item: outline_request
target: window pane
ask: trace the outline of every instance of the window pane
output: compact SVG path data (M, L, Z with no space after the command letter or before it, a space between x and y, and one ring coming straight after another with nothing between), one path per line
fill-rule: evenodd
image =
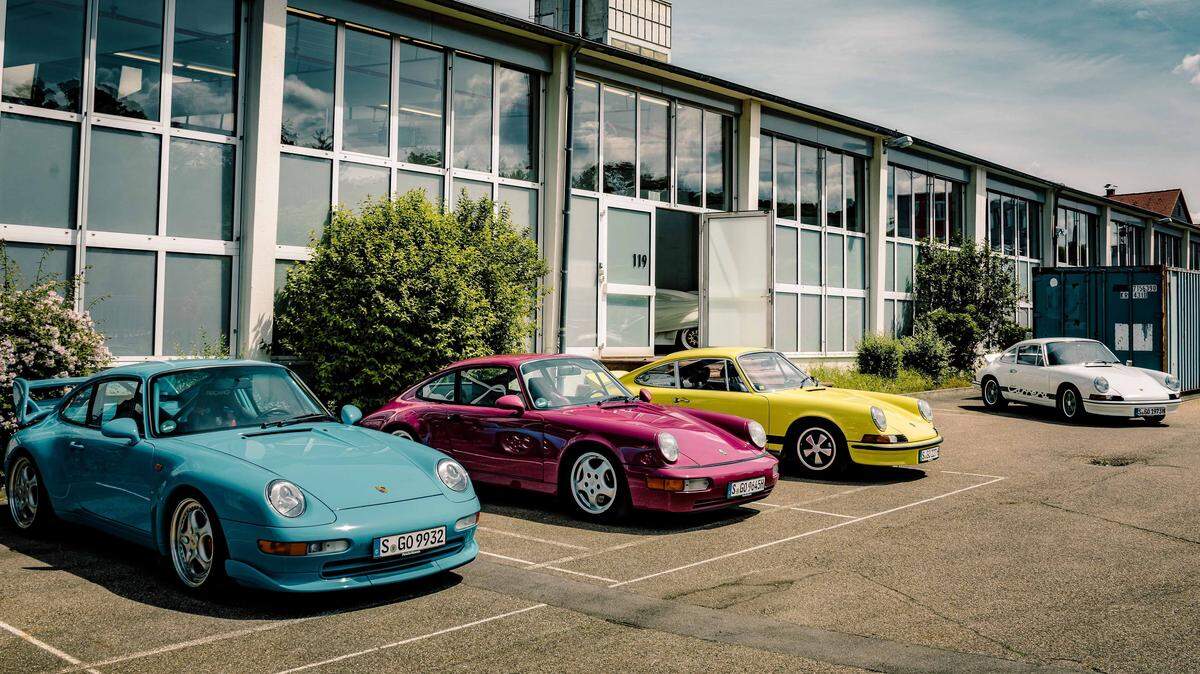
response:
M798 340L798 326L799 296L791 293L777 293L775 301L775 349L789 353L798 351L799 347Z
M933 215L933 234L937 241L943 243L948 243L948 233L946 181L939 179L933 179L933 196L934 200Z
M276 260L274 267L274 291L277 295L283 289L286 284L288 271L294 266L302 263L291 260Z
M896 197L896 170L894 166L889 166L888 170L887 187L887 198L888 208L886 236L894 236L896 233L896 216L897 212Z
M445 134L444 107L445 66L443 52L401 42L399 62L398 157L400 161L429 166L442 166Z
M822 285L822 262L821 235L820 231L801 230L801 285L818 286Z
M8 242L0 245L0 251L15 268L16 277L19 287L23 289L29 287L38 281L52 280L63 281L74 277L74 251L73 247Z
M799 231L793 227L776 226L775 255L775 283L792 284L798 283L798 272L797 247Z
M763 210L771 210L773 206L773 160L774 138L767 135L760 135L760 144L759 185L759 194L758 209Z
M778 182L776 186L777 194L777 209L776 214L778 218L788 220L796 220L796 198L797 194L796 179L796 144L788 141L778 140L777 176Z
M157 234L160 152L161 137L155 134L109 129L94 126L92 136L90 182L88 193L88 229L143 234Z
M826 244L827 263L826 285L832 288L839 288L844 287L843 275L844 267L844 260L843 235L827 235Z
M63 0L52 2L29 0L21 2L9 0L5 21L2 84L3 101L51 109L76 111L80 109L79 88L82 77L82 63L84 43L84 0Z
M334 63L336 40L336 27L330 23L289 14L287 18L283 110L281 141L286 144L325 150L333 150L334 74Z
M598 200L573 196L571 200L571 225L568 258L569 262L566 289L568 299L565 317L567 347L593 347L597 345L597 268L599 215Z
M801 295L800 352L821 352L822 322L821 309L822 297L818 295Z
M443 191L443 177L438 175L399 170L397 174L396 185L396 196L404 195L413 190L419 190L424 192L427 199L435 205L441 203Z
M897 301L896 329L899 336L911 336L913 333L913 321L914 303L911 301Z
M536 241L538 233L538 190L502 185L499 188L498 202L507 205L510 211L511 223L518 228L528 228L530 237Z
M947 186L948 192L948 211L950 240L952 245L956 245L964 240L963 223L963 206L962 202L963 194L963 187L956 183L948 182Z
M826 304L827 313L826 318L826 342L825 347L827 352L840 352L845 350L844 335L844 300L840 297L826 297Z
M230 323L232 268L232 258L223 256L168 254L166 260L163 329L163 350L166 355L182 355L195 353L206 345L230 344Z
M913 179L912 172L904 169L896 169L895 176L896 203L897 213L897 236L903 238L912 238Z
M339 167L339 184L338 201L343 206L355 210L360 209L366 200L387 199L390 185L390 169L386 167L359 164L348 162L340 162Z
M895 291L896 259L896 250L897 244L889 241L886 245L885 289L887 291Z
M645 97L639 99L640 155L640 198L664 202L669 201L669 117L670 107L668 102Z
M636 115L635 98L633 94L609 88L605 88L603 96L604 116L603 151L604 161L604 192L624 196L635 196L634 167L636 150L635 143L635 119Z
M825 171L827 215L827 227L843 227L843 178L844 174L842 162L842 155L825 150Z
M853 289L866 289L867 266L866 261L866 239L858 237L847 236L846 241L846 279L847 287Z
M95 96L94 106L97 112L153 120L160 119L160 101L163 0L99 0L99 26L96 39Z
M930 237L931 200L929 180L925 175L913 172L912 177L912 184L914 208L913 223L914 227L913 238L923 242Z
M1029 249L1028 256L1039 260L1041 256L1041 241L1040 237L1041 225L1041 210L1040 205L1034 202L1027 202L1029 225Z
M539 111L535 78L526 72L497 67L499 102L499 172L502 177L531 181L537 179L536 146Z
M895 320L896 302L892 300L885 300L885 304L884 323L882 332L887 335L898 336Z
M800 219L802 223L815 226L820 225L820 182L819 153L817 149L806 146L799 146L800 181Z
M614 208L609 208L608 213L608 282L618 284L650 285L650 215L646 213Z
M855 351L865 331L866 315L866 302L865 298L846 297L846 338L845 351Z
M491 64L464 57L458 57L454 59L453 89L454 167L487 172L491 172L493 72Z
M988 213L988 227L990 247L994 250L1000 250L1002 246L1002 197L994 193L988 193L989 202Z
M236 131L237 94L239 2L232 0L189 0L175 3L172 91L172 126L232 134Z
M168 235L185 237L233 240L233 216L235 169L235 149L233 145L173 138L170 147L167 229Z
M719 210L728 210L728 193L727 150L732 128L731 119L724 115L706 111L704 125L706 163L705 164L707 196L705 206L710 209Z
M89 307L98 330L106 336L106 343L114 355L152 355L154 348L154 334L156 254L152 252L130 251L90 248L86 252L86 266L85 304Z
M581 79L576 84L573 112L573 125L572 188L598 191L599 132L599 85Z
M468 199L475 201L482 199L492 199L492 184L478 181L457 178L452 181L452 205L456 208L464 193Z
M611 295L607 298L606 347L641 347L650 345L649 324L649 307L650 301L648 297Z
M332 166L330 161L295 155L281 154L280 165L279 211L277 242L281 245L307 246L310 242L310 236L315 235L318 239L329 219L331 198L331 178Z
M702 206L701 188L702 158L702 110L681 105L677 107L676 132L676 161L677 203L683 205Z
M860 207L858 194L861 185L865 191L863 168L863 160L851 157L844 157L846 211L845 216L846 228L852 231L859 232L865 232L865 208Z
M913 286L914 262L914 247L910 245L897 244L896 249L896 285L899 292L911 293Z
M79 128L76 124L36 119L24 116L2 115L0 119L0 223L66 228L74 228L76 220L77 168L76 159L79 141Z
M345 35L345 71L344 76L342 148L347 151L386 156L389 152L391 40L386 37L348 29Z
M1014 244L1016 228L1016 200L1010 197L1004 197L1004 214L1003 253L1006 255L1015 255L1015 250Z

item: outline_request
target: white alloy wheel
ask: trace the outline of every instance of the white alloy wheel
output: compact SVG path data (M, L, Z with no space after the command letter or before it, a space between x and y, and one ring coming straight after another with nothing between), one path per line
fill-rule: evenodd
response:
M180 581L190 588L201 588L212 574L216 557L216 544L213 522L204 505L193 497L183 498L176 506L171 521L170 549L174 569Z
M575 504L584 512L591 515L602 515L611 509L618 501L620 484L616 469L607 456L592 450L580 455L573 464L570 475L570 488Z

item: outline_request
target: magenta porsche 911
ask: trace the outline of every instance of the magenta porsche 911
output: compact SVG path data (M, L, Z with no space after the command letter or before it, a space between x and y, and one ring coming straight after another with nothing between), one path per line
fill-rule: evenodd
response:
M660 406L630 393L601 363L589 358L570 356L523 355L488 357L459 362L417 384L362 420L362 425L420 442L456 457L476 481L558 495L583 518L616 520L633 508L677 512L710 510L763 499L774 487L779 475L777 460L765 451L766 433L758 422L722 414Z

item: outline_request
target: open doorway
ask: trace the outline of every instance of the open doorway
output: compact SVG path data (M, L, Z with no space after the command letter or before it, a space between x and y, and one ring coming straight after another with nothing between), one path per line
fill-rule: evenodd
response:
M697 347L699 343L699 214L667 209L656 209L655 316L654 354L660 355Z

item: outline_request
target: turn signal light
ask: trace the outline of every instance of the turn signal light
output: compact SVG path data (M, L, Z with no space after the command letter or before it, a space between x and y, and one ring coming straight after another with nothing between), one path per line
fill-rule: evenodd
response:
M479 513L477 513L458 519L454 526L455 531L463 531L476 526L478 522L478 517Z
M307 554L308 550L308 544L303 542L295 543L291 543L262 540L258 540L258 546L261 551L266 554L286 556L303 556Z
M1090 394L1088 398L1092 400L1107 401L1123 401L1124 399L1121 395L1105 394Z
M862 442L873 444L902 444L908 442L906 435L888 435L868 434L863 436Z
M647 480L647 487L651 489L676 492L696 492L708 490L711 486L711 481L707 478L680 479L674 478L665 478L649 477Z

